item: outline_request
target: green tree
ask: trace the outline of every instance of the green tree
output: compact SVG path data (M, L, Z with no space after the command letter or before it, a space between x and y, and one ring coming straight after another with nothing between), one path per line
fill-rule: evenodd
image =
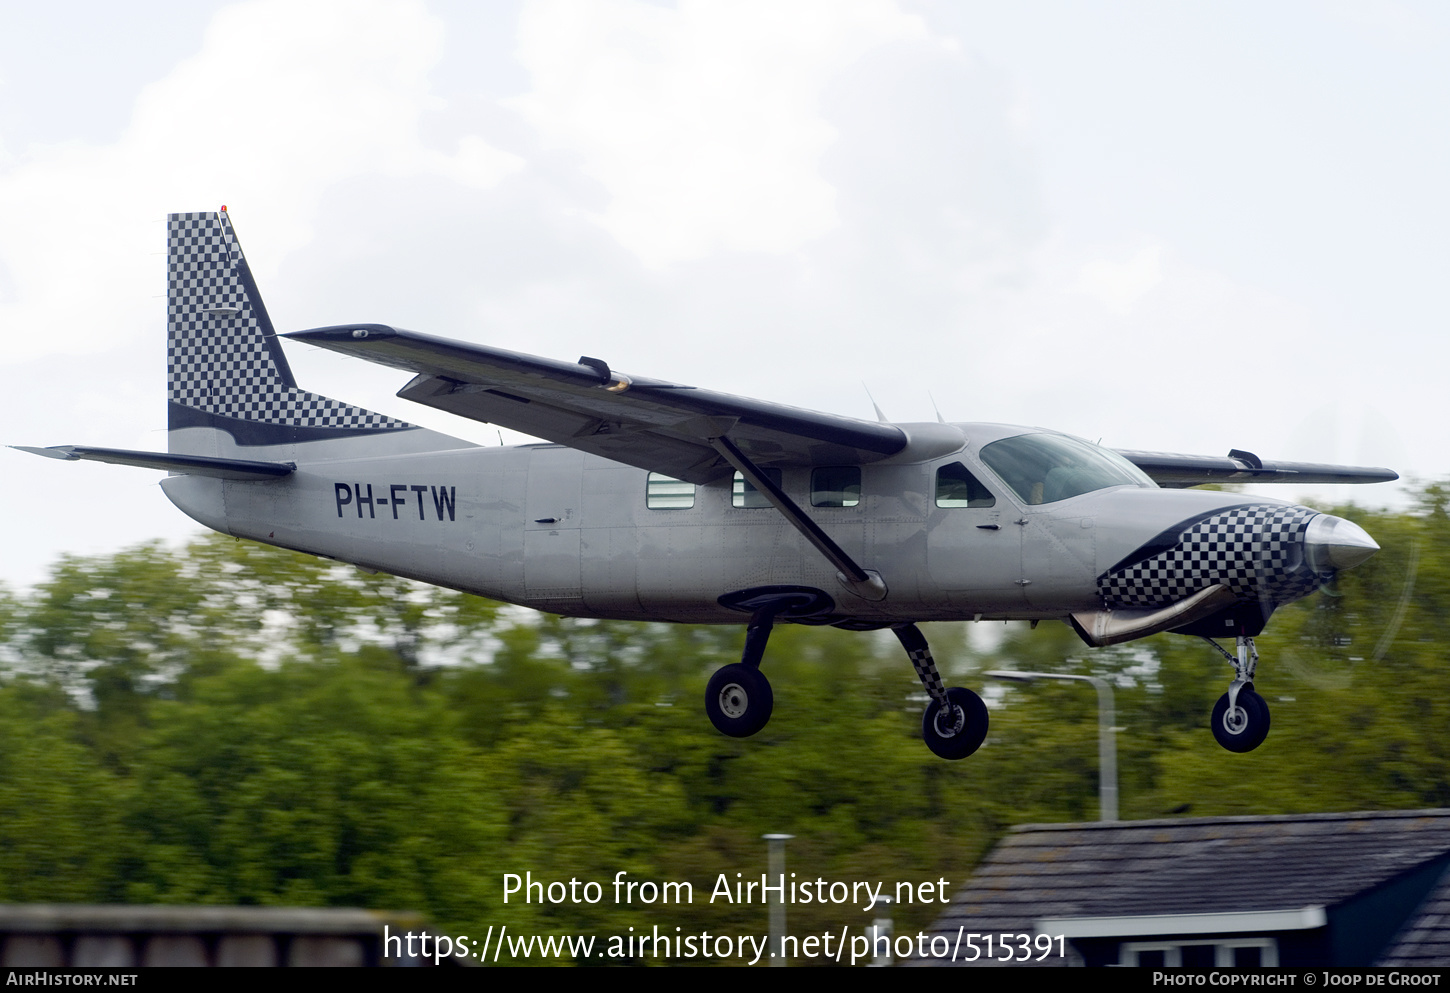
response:
M716 735L700 711L705 684L712 670L739 657L744 629L552 618L306 556L213 536L176 550L152 543L107 557L63 559L34 591L0 598L0 899L366 905L421 910L453 932L480 935L502 923L519 933L613 932L656 925L759 934L765 907L706 902L717 878L760 878L766 832L790 832L790 869L803 879L958 883L1001 832L1016 823L1097 817L1096 696L1084 684L989 685L992 729L982 750L962 763L936 760L919 741L924 694L892 636L781 624L764 660L779 701L771 725L748 741ZM1200 640L1168 635L1090 651L1061 623L971 628L936 626L928 634L949 683L980 686L982 669L1008 667L1101 675L1116 686L1123 817L1428 806L1449 804L1443 633L1450 610L1450 493L1432 485L1408 514L1337 509L1376 535L1384 550L1325 592L1280 610L1261 639L1258 686L1274 709L1274 730L1258 752L1234 756L1213 743L1206 718L1232 673ZM504 873L609 882L622 870L631 881L691 882L697 902L667 909L650 903L502 901ZM793 930L854 929L866 921L859 908L812 904L792 910ZM927 924L939 908L918 903L894 908L899 929Z

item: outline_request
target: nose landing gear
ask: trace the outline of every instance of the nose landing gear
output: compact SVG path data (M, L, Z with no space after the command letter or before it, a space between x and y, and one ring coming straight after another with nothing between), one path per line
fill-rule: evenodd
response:
M1258 660L1258 656L1252 637L1240 635L1237 640L1238 656L1232 655L1210 638L1203 638L1234 666L1235 676L1227 692L1216 703L1211 716L1211 730L1218 743L1227 750L1239 753L1250 752L1264 742L1270 728L1270 715L1267 703L1255 692L1253 680Z

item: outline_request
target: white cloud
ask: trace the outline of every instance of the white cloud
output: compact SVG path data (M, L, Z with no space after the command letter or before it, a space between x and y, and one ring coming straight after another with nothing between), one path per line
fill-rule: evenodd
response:
M419 120L438 103L429 91L428 72L442 55L443 26L419 3L396 0L255 0L222 9L213 19L201 50L141 92L128 127L116 144L37 147L0 172L0 261L7 273L0 286L15 288L0 299L0 327L6 328L7 361L54 353L79 353L113 345L118 337L154 328L159 318L156 252L162 248L162 217L169 211L207 209L227 202L241 217L265 222L246 227L250 244L264 247L258 256L274 260L309 240L313 218L325 189L358 175L416 176L487 188L521 167L522 161L467 135L452 154L425 145L419 136Z
M1270 223L1290 197L1272 182L1225 188L1199 154L1176 160L1170 135L1123 109L1117 82L1155 77L1164 45L1135 46L1085 24L1059 49L1023 14L1006 34L964 14L955 47L885 1L655 6L623 0L529 2L517 23L508 5L486 5L443 26L418 2L249 2L223 10L189 60L158 53L117 140L31 148L0 165L0 332L7 346L0 405L11 443L163 448L161 216L228 202L279 326L373 319L559 358L599 354L624 371L870 418L862 377L892 418L933 420L931 392L946 417L1043 424L1123 446L1212 453L1243 447L1269 458L1336 458L1439 471L1447 456L1437 411L1448 350L1434 337L1433 246L1419 239L1440 207L1434 184L1373 184L1377 196L1404 189L1406 208L1370 230L1335 208L1343 232L1326 251L1321 227ZM168 506L145 471L61 465L1 450L19 480L0 501L5 518L27 523L6 544L5 575L34 577L59 547L96 551L193 526ZM392 397L404 377L354 359L291 348L299 379L314 390L451 431L441 414ZM1336 397L1361 398L1406 432L1405 455L1359 453L1317 409ZM510 112L487 106L493 88L527 89ZM1167 187L1145 182L1138 163L1161 163ZM937 31L959 5L923 6ZM1358 146L1381 150L1386 135L1351 131ZM518 27L520 68L495 53L510 47ZM1165 94L1204 77L1165 76ZM1253 117L1272 85L1234 113ZM531 156L528 164L497 150L494 139ZM1434 164L1403 149L1385 161ZM453 432L497 443L492 429ZM1378 489L1337 494L1376 501Z
M1076 289L1097 299L1117 315L1128 315L1142 298L1162 281L1161 247L1151 246L1139 250L1126 260L1119 262L1104 258L1097 258L1083 265L1075 285Z
M895 41L926 37L925 25L886 0L819 0L786 4L761 0L724 4L686 0L670 10L634 0L532 0L521 17L519 57L534 79L532 92L511 102L551 145L581 154L583 170L605 187L611 199L597 219L619 241L653 266L702 257L717 250L782 252L792 249L836 226L835 190L818 174L818 161L836 133L819 114L818 98L831 77L870 49Z

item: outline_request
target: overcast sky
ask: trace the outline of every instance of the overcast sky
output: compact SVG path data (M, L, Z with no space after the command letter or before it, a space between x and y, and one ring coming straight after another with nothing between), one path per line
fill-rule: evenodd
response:
M619 370L842 414L874 417L863 383L894 420L972 419L1051 426L1115 447L1386 465L1418 478L1450 477L1446 276L1450 271L1450 6L1400 2L1026 3L891 0L394 2L390 0L135 0L129 4L0 2L0 442L164 450L165 214L227 205L278 330L373 320L561 359L595 354ZM164 499L154 471L51 461L0 449L0 512L7 524L0 581L31 584L63 553L94 554L158 536L178 541L199 529ZM287 350L302 387L492 445L498 432L393 398L407 375L294 344ZM1314 497L1386 504L1396 492L1386 487L1322 489Z

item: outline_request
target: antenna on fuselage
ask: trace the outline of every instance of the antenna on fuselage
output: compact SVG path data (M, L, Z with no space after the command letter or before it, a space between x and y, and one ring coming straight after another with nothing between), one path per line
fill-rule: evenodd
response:
M942 415L931 391L928 391L929 400L931 400L936 417L939 423L945 424L946 423Z

